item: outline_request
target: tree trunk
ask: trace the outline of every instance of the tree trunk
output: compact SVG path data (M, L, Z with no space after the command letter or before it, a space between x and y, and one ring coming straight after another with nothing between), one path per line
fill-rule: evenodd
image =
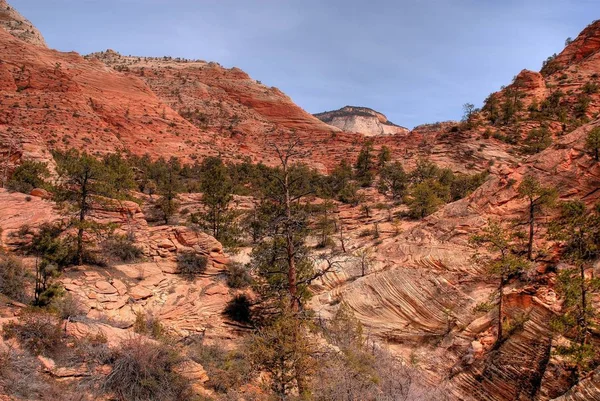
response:
M344 243L343 228L343 223L340 216L339 224L340 228L340 238L342 250L345 254L346 253L345 242Z
M290 302L291 312L298 312L300 308L297 287L297 275L295 261L295 254L292 222L291 199L289 184L289 177L286 164L284 167L285 202L286 214L286 246L287 250L288 278L288 291L291 299Z
M497 346L501 343L503 335L502 319L503 311L503 293L504 281L504 277L502 276L500 281L500 285L498 291L499 291L498 314L497 333L498 332L496 343Z
M78 266L83 264L83 239L84 229L83 225L85 220L85 215L87 211L87 204L88 190L87 185L89 176L88 178L87 172L83 180L81 187L81 200L79 218L79 225L77 237L77 250L76 252L77 262Z
M528 257L529 260L532 261L533 246L534 232L534 201L530 199L529 216L529 236L527 253Z
M587 326L586 305L587 301L586 298L585 273L585 268L583 263L581 263L580 268L580 276L581 284L580 282L581 289L580 287L581 293L581 305L580 328L581 332L579 341L581 345L585 345L587 336Z

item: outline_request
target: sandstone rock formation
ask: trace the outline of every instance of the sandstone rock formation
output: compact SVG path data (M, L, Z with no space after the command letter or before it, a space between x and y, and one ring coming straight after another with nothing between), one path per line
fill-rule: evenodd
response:
M340 256L339 268L314 282L311 306L321 318L329 318L344 301L361 321L370 338L390 349L397 356L416 365L431 384L446 386L452 398L471 401L550 400L570 401L599 399L597 371L572 388L563 362L556 355L548 321L561 307L554 288L555 273L543 270L552 260L552 251L537 271L528 272L529 285L506 287L506 319L520 322L519 329L495 350L495 314L475 311L474 306L488 300L496 286L473 257L475 251L468 240L490 220L523 220L526 206L515 189L527 173L558 189L560 201L578 198L590 206L600 200L600 167L584 150L585 135L599 125L600 95L590 84L600 84L600 22L591 25L553 61L561 68L543 73L522 70L511 85L496 94L502 100L515 91L524 105L517 122L492 124L483 113L475 117L474 125L449 122L419 126L410 132L389 122L385 116L370 109L351 107L317 115L323 122L302 110L278 89L265 86L237 68L227 69L210 62L163 58L124 57L111 50L84 56L45 49L42 37L1 0L0 18L6 31L0 29L0 95L0 173L3 179L24 159L52 162L51 150L73 147L100 154L124 149L133 153L167 157L178 156L186 163L220 153L228 162L244 159L271 164L276 162L272 146L296 131L309 153L302 161L322 171L329 171L342 159L353 162L363 143L372 138L376 149L388 145L394 158L410 169L424 156L444 167L466 173L487 170L491 173L486 182L467 198L447 205L421 221L402 220L396 227L389 219L406 209L400 204L365 217L358 206L338 205L339 218L347 231L347 254ZM132 233L144 251L145 260L108 269L89 267L68 271L60 278L67 291L82 303L87 319L67 322L66 331L75 337L101 333L114 344L130 337L137 315L157 316L171 334L182 338L201 336L207 341L232 346L245 329L227 320L221 312L234 293L222 282L229 258L220 243L210 236L182 224L163 226L149 224L145 209L132 201L97 205L90 217L98 222L116 224L116 233ZM21 225L35 226L64 217L39 189L30 196L1 190L0 197L1 247L12 251L25 241L17 235ZM569 118L548 117L547 124L555 143L536 155L524 155L516 144L502 138L511 133L520 139L542 124L537 117L544 102L561 91L559 105ZM208 258L209 268L198 280L189 283L177 273L176 256L181 251L193 251ZM366 248L374 249L373 266L363 275L352 252ZM184 372L201 384L207 380L203 367L189 363ZM360 191L371 206L387 201L374 188ZM198 211L199 194L185 194L180 197L183 206ZM365 237L362 232L377 223L381 233L377 240ZM80 374L75 371L58 371L47 361L47 371L56 376ZM12 320L16 311L2 307L1 318ZM546 230L547 216L537 218L540 232ZM590 98L582 116L580 106L583 94ZM248 248L235 257L246 262ZM549 243L539 240L535 246L544 247Z
M408 129L397 125L388 120L386 116L374 110L364 107L346 106L338 110L319 113L315 114L315 117L330 125L341 129L342 131L360 133L366 136L393 135L402 135L410 133Z
M36 45L36 46L47 47L43 36L33 24L22 16L17 10L10 6L6 0L0 0L0 26L16 37L29 43Z

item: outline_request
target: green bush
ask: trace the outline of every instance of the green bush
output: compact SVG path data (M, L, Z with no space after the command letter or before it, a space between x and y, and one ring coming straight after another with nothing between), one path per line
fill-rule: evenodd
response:
M5 351L0 352L0 388L3 394L10 394L14 400L70 400L72 394L66 394L64 386L59 385L56 381L47 380L46 376L39 368L39 360L26 351L13 349L8 349Z
M207 265L208 261L206 257L198 254L194 252L182 252L177 255L177 264L179 273L181 274L189 280L193 280L197 276L205 272Z
M141 247L136 246L133 239L126 235L115 235L117 236L112 236L105 241L102 245L104 252L112 258L124 262L133 262L140 259L143 255L143 251Z
M205 384L220 393L224 393L240 387L251 380L254 372L250 362L241 352L235 351L227 351L217 346L204 345L200 344L192 350L192 359L203 366L209 377L209 381Z
M63 319L70 319L82 317L86 316L87 312L81 302L71 294L69 293L66 295L54 298L50 304L53 311L55 311L58 316Z
M139 312L140 313L136 313L136 317L133 328L136 333L150 336L156 339L160 339L164 337L164 328L159 319L152 315Z
M64 346L62 329L60 320L53 315L48 313L36 312L28 312L17 321L13 321L8 323L3 326L3 338L8 339L13 338L17 339L21 346L36 355L54 356Z
M105 393L113 395L117 399L123 401L185 401L194 399L189 380L177 373L176 368L184 360L175 350L163 344L157 344L137 338L123 343L120 349L116 351L112 364L112 371L106 378L102 386Z
M241 264L237 263L233 263L229 265L229 273L227 279L227 285L231 288L238 289L248 287L252 282L252 278L248 272Z

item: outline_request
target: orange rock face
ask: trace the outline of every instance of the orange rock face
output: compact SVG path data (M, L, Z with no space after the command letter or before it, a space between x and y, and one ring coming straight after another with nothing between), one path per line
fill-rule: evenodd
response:
M576 39L565 48L558 56L555 60L557 63L563 66L567 66L579 62L596 53L600 50L600 21L595 21L583 30Z

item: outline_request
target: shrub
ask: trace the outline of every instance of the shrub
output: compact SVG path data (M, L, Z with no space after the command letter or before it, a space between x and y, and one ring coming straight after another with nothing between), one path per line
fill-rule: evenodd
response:
M492 310L495 306L493 303L489 302L480 302L473 307L473 312L475 313L479 313L483 312L486 313Z
M164 335L164 328L159 319L154 316L150 314L144 314L140 312L136 313L136 317L133 328L135 333L141 334L148 335L156 339L161 339Z
M27 277L26 273L20 261L13 257L9 257L0 260L0 293L23 303L27 298L25 291L25 284Z
M592 94L597 93L599 89L599 85L597 83L593 82L587 82L587 83L583 85L582 90L585 94Z
M186 277L188 280L192 280L198 275L203 273L206 269L208 261L206 257L198 254L194 252L182 252L177 255L177 264L179 273Z
M373 231L370 229L366 228L366 229L361 230L358 235L359 238L363 238L365 237L372 236L373 235Z
M126 235L115 235L117 236L112 236L104 242L102 247L105 253L109 255L112 258L125 262L132 262L141 258L143 254L142 248L136 246L133 239Z
M116 399L124 401L184 401L194 399L189 381L176 372L176 368L183 360L181 356L171 348L163 344L156 344L139 338L124 342L116 354L112 364L112 371L106 378L102 386L105 393L114 395Z
M70 399L65 393L64 389L45 379L39 369L39 361L27 352L10 349L5 352L0 352L0 388L3 394L9 394L19 400L49 400Z
M240 387L251 380L254 371L248 359L241 352L235 351L229 352L217 346L199 345L192 352L192 359L202 365L209 376L209 381L205 384L211 387L217 392L224 393L236 388Z
M227 280L227 285L231 288L239 289L244 288L248 286L252 283L252 278L248 272L241 264L237 263L232 263L229 267L229 272Z
M52 309L57 313L60 318L65 319L70 319L84 316L87 314L81 302L77 299L71 294L67 294L63 296L53 299L51 303Z
M51 356L57 353L64 345L61 326L61 322L54 316L48 313L34 312L30 312L21 317L18 321L13 321L8 323L3 326L3 339L16 338L21 346L36 355L44 355Z
M241 323L251 323L251 303L249 298L244 294L238 294L231 300L227 304L224 311L224 315L234 321Z
M77 363L81 363L82 361L90 366L97 365L104 365L110 363L113 357L113 352L108 345L107 337L103 334L96 334L98 335L88 336L75 340L71 358Z

